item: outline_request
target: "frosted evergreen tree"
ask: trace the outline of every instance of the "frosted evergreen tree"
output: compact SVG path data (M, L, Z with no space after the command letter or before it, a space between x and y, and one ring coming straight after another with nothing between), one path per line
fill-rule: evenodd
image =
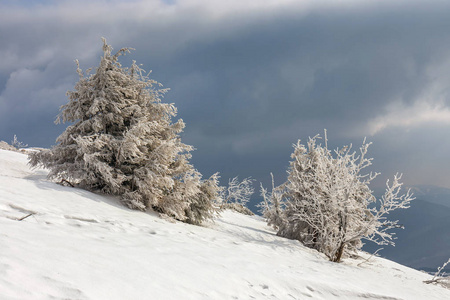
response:
M61 112L56 122L72 122L57 139L57 145L50 149L31 154L29 163L33 166L42 166L50 170L49 178L61 180L86 189L120 196L124 204L131 208L143 210L150 208L179 220L197 224L211 217L215 210L212 200L216 198L219 190L217 173L207 180L201 180L201 174L193 168L189 161L193 147L182 143L179 135L185 126L182 120L172 123L177 111L173 104L162 103L161 99L166 91L156 81L149 79L147 74L134 62L129 68L122 67L118 60L120 56L130 52L129 48L120 49L116 54L112 55L112 47L103 39L103 56L93 75L90 71L82 72L77 61L79 80L73 91L67 93L69 102L61 107Z
M346 146L333 152L328 149L325 135L325 146L318 144L319 135L309 139L306 147L298 141L294 148L286 182L278 187L273 186L271 194L262 187L263 205L263 213L269 224L278 230L277 234L284 237L300 240L304 244L325 254L332 261L339 262L344 254L348 254L362 248L362 239L369 240L381 245L386 244L394 245L394 236L390 229L400 227L397 221L390 221L386 217L391 211L401 208L408 208L410 202L413 198L409 191L405 194L401 194L401 176L396 175L391 184L388 180L385 194L379 200L375 197L369 187L370 182L377 177L378 173L361 174L363 170L372 164L372 159L366 157L370 143L364 142L358 153L352 151L351 146Z

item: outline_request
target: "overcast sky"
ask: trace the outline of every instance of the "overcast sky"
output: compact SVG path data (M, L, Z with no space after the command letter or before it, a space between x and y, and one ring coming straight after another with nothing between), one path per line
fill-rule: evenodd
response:
M181 140L196 147L192 162L206 177L219 170L224 179L238 175L242 178L250 176L267 184L272 171L278 183L284 181L293 143L328 130L329 144L334 147L352 143L357 148L366 136L373 144L369 153L374 159L374 170L383 173L376 185L397 172L404 173L405 184L432 184L450 188L450 1L318 0L289 1L284 0L60 1L0 1L0 140L11 141L14 135L31 146L50 147L65 127L52 124L61 106L67 102L66 91L71 90L78 79L74 60L78 58L84 70L99 63L103 36L117 50L123 47L131 47L136 49L122 61L125 66L133 59L153 72L151 77L171 89L164 100L178 106L178 116L187 123Z

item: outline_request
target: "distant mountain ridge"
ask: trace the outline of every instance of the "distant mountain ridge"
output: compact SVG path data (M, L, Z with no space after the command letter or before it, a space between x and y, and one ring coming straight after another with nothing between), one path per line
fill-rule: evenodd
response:
M404 225L405 229L396 231L397 238L395 247L387 246L381 246L370 244L364 245L364 250L372 252L379 248L385 248L379 252L380 256L417 269L428 271L434 271L450 258L450 189L429 185L417 185L410 188L416 198L411 204L410 209L396 211L389 215L389 219L398 219L400 224Z
M410 186L411 191L415 194L416 199L425 201L450 207L450 189L442 187L435 186L429 185L416 185L411 187Z

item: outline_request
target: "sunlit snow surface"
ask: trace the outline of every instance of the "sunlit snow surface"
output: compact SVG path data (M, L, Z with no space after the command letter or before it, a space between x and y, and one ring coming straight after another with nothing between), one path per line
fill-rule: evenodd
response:
M115 199L94 194L83 190L57 185L46 180L46 170L29 170L25 154L0 150L0 299L233 299L450 299L450 290L422 283L429 275L380 258L373 258L359 266L364 259L347 259L341 264L328 262L323 256L302 246L299 242L280 238L258 217L250 217L227 211L213 222L201 227L163 220L155 215L126 209ZM31 213L33 215L21 221L17 220Z

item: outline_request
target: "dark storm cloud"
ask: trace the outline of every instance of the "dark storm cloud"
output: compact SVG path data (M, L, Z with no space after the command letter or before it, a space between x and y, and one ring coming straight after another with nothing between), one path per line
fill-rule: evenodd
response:
M276 1L222 2L193 0L172 2L136 1L124 3L119 1L59 3L37 7L7 6L0 7L0 54L4 59L0 63L0 138L9 141L15 133L26 143L47 146L53 143L58 133L52 123L60 105L66 102L65 92L72 88L77 79L73 60L78 57L83 68L96 66L101 48L100 36L105 36L115 49L126 46L137 48L124 60L124 64L134 59L146 69L153 69L152 77L171 89L164 99L175 103L187 125L183 137L186 143L195 145L194 164L206 175L220 170L225 178L237 175L254 177L267 183L271 170L278 177L283 177L294 142L299 138L303 140L328 128L331 145L339 146L351 142L358 145L366 135L375 142L371 152L376 159L377 170L392 174L396 170L415 174L408 177L411 183L419 183L430 179L420 174L439 174L439 184L450 187L448 167L438 163L448 158L449 125L450 39L449 3L442 1L392 1L388 3L365 1L349 1L337 6L330 1Z

